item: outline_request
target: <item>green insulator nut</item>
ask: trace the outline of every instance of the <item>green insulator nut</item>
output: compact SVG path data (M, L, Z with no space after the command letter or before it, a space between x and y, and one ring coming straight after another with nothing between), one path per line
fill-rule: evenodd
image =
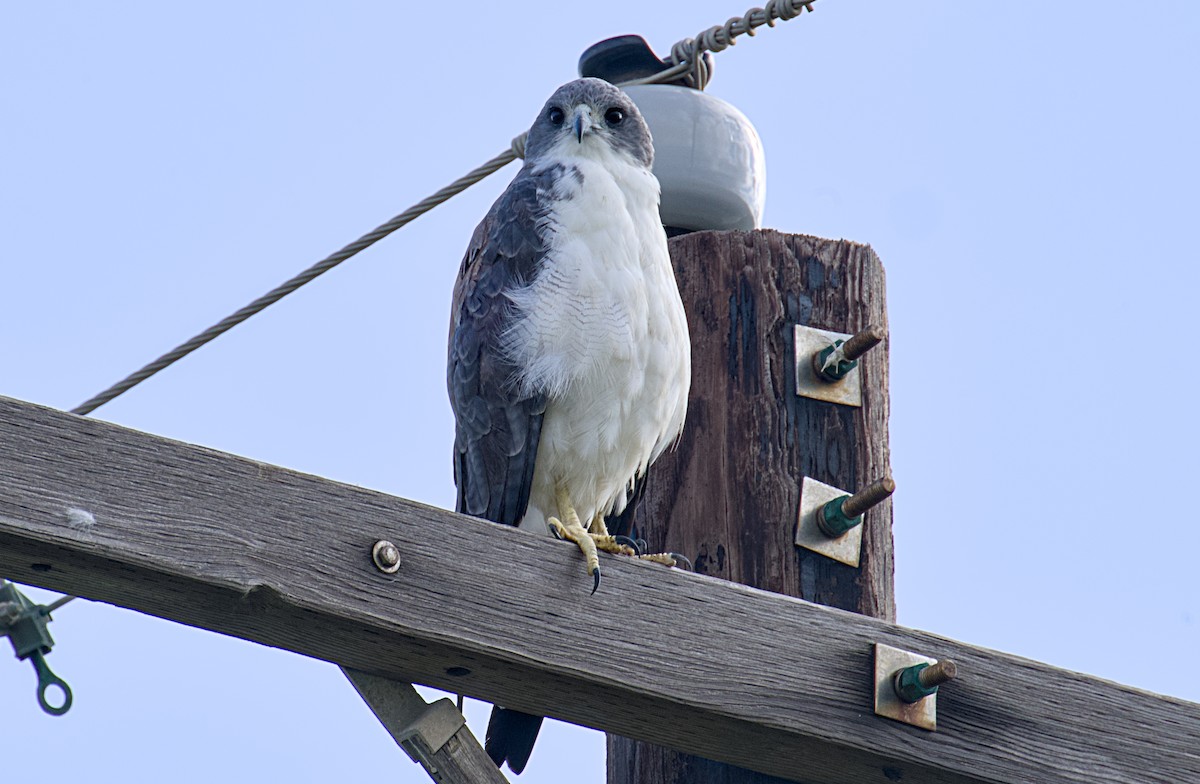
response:
M851 496L845 495L828 502L822 506L816 516L816 521L819 529L827 536L832 539L839 538L847 532L862 523L862 516L850 518L846 515L843 508L845 503Z
M921 663L904 669L896 673L894 680L894 689L898 697L906 703L914 703L936 693L938 689L938 685L926 686L921 684L919 677L921 672L931 665L925 663Z
M832 344L814 355L813 360L813 369L818 378L831 382L839 381L846 377L858 364L857 360L849 360L843 359L826 366L830 355L838 348L843 345L844 341L839 339Z

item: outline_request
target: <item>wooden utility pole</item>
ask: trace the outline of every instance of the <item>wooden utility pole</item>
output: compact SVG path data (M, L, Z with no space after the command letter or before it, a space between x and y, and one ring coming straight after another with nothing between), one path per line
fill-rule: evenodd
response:
M671 239L671 252L690 327L693 350L693 381L687 423L677 449L664 455L653 467L636 524L653 549L687 554L701 573L887 620L895 619L890 500L866 514L860 568L845 565L793 544L804 476L853 492L890 473L888 443L888 369L886 341L862 357L863 405L859 408L797 396L793 328L798 324L847 334L887 323L882 265L868 246L763 230L752 232L699 232ZM608 784L760 784L783 780L640 741L609 735ZM704 621L673 630L681 647L704 651L715 629Z

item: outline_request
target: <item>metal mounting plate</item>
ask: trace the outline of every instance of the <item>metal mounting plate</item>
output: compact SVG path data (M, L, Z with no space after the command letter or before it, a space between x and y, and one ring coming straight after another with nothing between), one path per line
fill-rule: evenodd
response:
M836 539L829 539L819 528L816 521L816 514L825 503L838 497L849 494L848 492L806 477L802 481L799 515L795 535L795 545L820 553L830 558L854 567L859 566L862 539L863 525L858 525Z
M920 663L935 664L935 659L876 642L875 646L874 699L874 712L878 715L932 731L936 731L936 693L922 699L915 703L906 703L896 695L893 683L895 672Z
M794 328L796 394L809 398L858 407L862 407L862 392L861 367L854 368L840 381L830 382L819 379L812 367L812 356L829 346L837 339L847 340L852 334L821 330L797 324Z

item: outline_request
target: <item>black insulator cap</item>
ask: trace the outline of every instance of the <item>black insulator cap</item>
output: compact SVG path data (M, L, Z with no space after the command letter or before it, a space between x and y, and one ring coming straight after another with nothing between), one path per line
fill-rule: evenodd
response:
M578 68L580 77L597 77L615 83L652 76L671 67L670 62L665 62L656 55L644 38L638 35L624 35L604 40L589 47L580 57ZM669 84L687 85L682 78Z

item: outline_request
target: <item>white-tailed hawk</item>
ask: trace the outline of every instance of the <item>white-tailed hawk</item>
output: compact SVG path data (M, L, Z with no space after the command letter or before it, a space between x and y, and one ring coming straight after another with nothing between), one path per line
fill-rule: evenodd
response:
M690 381L690 347L687 325L659 215L659 185L651 170L653 154L649 129L630 97L605 81L588 77L566 84L553 94L529 130L523 167L475 231L453 292L447 384L456 422L454 465L458 512L544 532L548 528L581 546L594 589L600 585L597 549L633 553L607 533L605 517L630 519L650 464L676 440L684 424ZM496 707L489 725L486 747L493 759L519 773L528 761L542 718ZM669 556L648 556L670 564Z

